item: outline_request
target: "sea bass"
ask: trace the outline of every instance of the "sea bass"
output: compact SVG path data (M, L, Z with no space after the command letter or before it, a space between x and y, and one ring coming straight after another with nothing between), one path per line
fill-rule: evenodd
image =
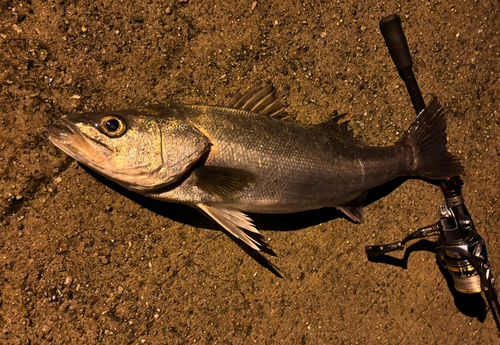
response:
M63 151L78 161L128 189L155 199L183 204L198 208L232 234L254 249L259 250L260 243L246 232L258 233L250 218L243 212L260 213L290 213L326 207L336 207L354 221L363 221L361 208L353 201L366 191L400 176L410 176L431 179L439 179L463 173L463 168L459 161L447 151L446 124L442 109L436 99L418 115L404 135L391 147L371 147L356 139L337 113L328 121L315 125L305 125L289 119L272 85L259 85L243 95L237 93L226 106L186 105L175 103L121 111L84 113L61 118L59 122L44 130L45 137Z

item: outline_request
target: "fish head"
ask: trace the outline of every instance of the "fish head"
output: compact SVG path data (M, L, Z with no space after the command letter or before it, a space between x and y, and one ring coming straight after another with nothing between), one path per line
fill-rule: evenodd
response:
M92 112L63 117L55 124L45 129L43 133L46 138L63 151L80 162L108 178L129 189L138 192L145 192L155 190L166 186L178 180L203 154L209 150L209 143L206 137L194 128L176 119L162 117L159 109L153 107L140 109L109 112Z

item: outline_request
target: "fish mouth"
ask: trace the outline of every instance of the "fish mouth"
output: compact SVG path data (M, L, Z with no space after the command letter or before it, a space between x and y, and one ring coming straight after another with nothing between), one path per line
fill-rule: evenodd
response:
M49 127L44 129L42 133L44 137L53 143L57 147L78 161L86 165L92 166L99 165L110 154L112 150L101 143L98 142L89 138L73 123L65 117L62 117L59 121ZM99 152L95 149L99 146ZM107 152L108 154L102 154Z

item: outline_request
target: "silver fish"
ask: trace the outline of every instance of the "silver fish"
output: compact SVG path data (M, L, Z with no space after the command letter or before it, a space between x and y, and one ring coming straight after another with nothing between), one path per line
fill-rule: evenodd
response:
M353 220L359 222L363 220L361 210L353 201L367 190L401 176L411 176L430 179L440 179L464 172L461 163L446 150L446 124L441 107L436 99L420 113L399 141L389 147L371 147L354 138L342 116L335 114L329 121L316 125L306 125L286 119L287 115L272 85L260 85L241 96L238 92L226 106L184 105L176 103L122 111L84 113L61 118L58 123L44 130L45 137L62 150L80 162L128 189L158 200L180 203L200 209L233 235L258 251L261 244L245 231L258 233L250 218L243 212L264 213L288 213L335 206Z

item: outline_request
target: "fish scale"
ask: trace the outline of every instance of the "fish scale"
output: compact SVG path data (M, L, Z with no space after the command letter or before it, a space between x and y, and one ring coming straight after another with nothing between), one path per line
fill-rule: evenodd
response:
M208 137L214 145L215 154L206 161L207 166L231 167L253 172L258 177L255 182L232 199L221 202L212 198L209 194L196 202L209 203L221 203L247 212L280 213L294 212L330 206L338 206L351 200L364 190L375 186L401 175L402 171L393 168L391 175L381 176L367 170L371 168L378 171L400 165L400 160L396 158L394 147L386 148L364 147L352 139L350 144L340 137L331 138L314 127L295 123L277 121L271 118L252 113L217 107L194 106L186 119ZM170 191L156 197L170 200ZM186 188L197 188L194 184L186 184ZM360 161L367 167L363 173ZM371 156L377 157L371 161Z

